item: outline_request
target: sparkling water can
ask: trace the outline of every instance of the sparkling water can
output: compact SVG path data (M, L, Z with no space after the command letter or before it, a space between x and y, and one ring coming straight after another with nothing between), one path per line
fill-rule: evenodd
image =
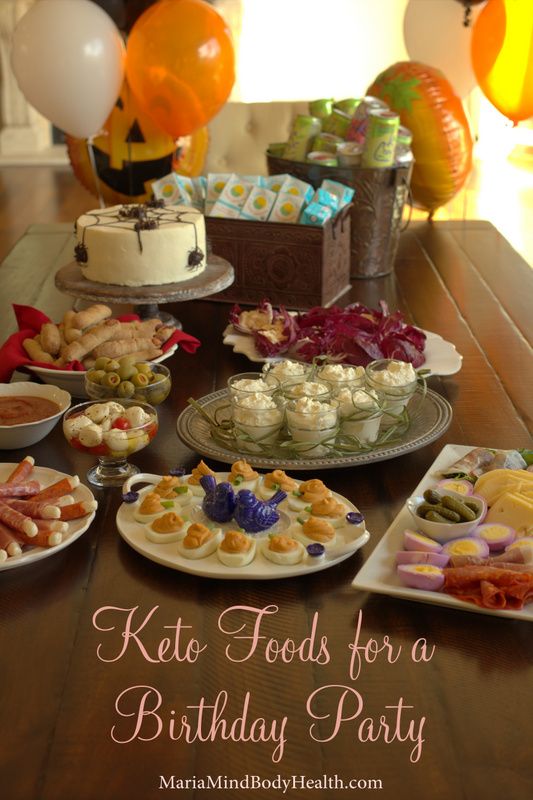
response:
M362 166L367 168L384 167L393 167L399 124L399 115L394 112L376 109L369 112L368 122L362 156Z
M290 134L283 155L284 158L298 161L305 161L307 153L310 151L313 138L321 131L321 122L319 118L307 115L297 115L293 122Z
M329 98L330 99L318 99L310 102L308 107L310 115L318 118L323 119L330 115L332 111L333 107L333 99Z

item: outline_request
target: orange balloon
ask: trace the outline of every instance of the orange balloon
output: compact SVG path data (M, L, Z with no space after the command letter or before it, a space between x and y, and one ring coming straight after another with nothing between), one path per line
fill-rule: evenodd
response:
M234 53L230 33L222 17L205 0L161 0L143 13L132 28L127 45L126 71L129 82L143 110L153 118L161 128L175 138L189 134L205 125L223 106L230 94L234 81Z
M400 117L401 124L409 129L413 135L412 149L414 158L411 186L413 197L418 204L431 211L443 205L451 199L463 185L471 169L473 144L468 123L460 98L456 96L450 84L438 69L415 62L399 62L381 73L367 90L366 94L383 99Z
M490 0L477 19L472 32L471 51L473 68L480 87L487 98L499 111L515 123L533 116L533 0Z
M104 126L104 133L94 138L93 145L98 182L97 186L85 139L66 136L68 153L76 178L93 194L98 197L98 188L106 204L136 203L145 202L152 197L151 183L173 171L192 177L201 173L208 145L208 132L204 127L190 136L175 140L159 128L150 117L141 111L128 85L125 80L115 106Z

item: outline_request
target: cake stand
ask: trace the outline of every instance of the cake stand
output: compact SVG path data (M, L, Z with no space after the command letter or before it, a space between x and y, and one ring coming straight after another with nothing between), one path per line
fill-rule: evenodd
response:
M98 283L85 278L78 263L74 261L60 268L55 275L55 285L62 292L81 299L112 304L133 304L135 313L142 319L159 318L165 323L181 328L181 323L169 314L159 309L159 304L186 301L206 297L224 290L234 282L234 268L228 261L216 255L209 255L207 262L206 269L201 273L185 281L167 284L132 287Z

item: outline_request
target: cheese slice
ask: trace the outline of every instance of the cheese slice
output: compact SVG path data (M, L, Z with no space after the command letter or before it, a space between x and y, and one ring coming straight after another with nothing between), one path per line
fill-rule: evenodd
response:
M506 492L492 505L487 514L484 521L494 523L500 523L508 525L515 529L520 537L533 531L533 500L523 494L512 492Z

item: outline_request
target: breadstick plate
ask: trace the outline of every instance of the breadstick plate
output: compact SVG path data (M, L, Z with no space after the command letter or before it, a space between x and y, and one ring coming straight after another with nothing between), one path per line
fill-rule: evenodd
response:
M29 370L39 377L45 383L54 385L70 393L73 397L80 398L87 398L88 396L85 391L85 371L60 370L31 365L25 365L25 369ZM178 345L176 344L171 347L158 358L153 359L153 363L160 363L166 360L176 352Z

